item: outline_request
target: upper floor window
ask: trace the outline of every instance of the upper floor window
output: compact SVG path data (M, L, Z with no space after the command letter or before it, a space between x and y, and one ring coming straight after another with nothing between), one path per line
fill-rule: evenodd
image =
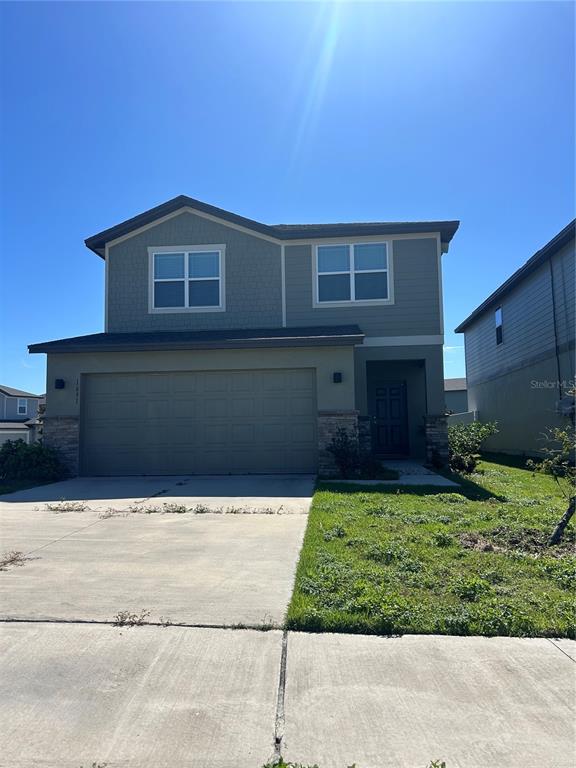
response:
M495 312L495 318L496 340L496 344L499 345L503 342L502 323L502 310L500 306Z
M151 311L166 312L189 311L216 311L224 309L223 273L224 269L223 259L225 246L193 246L179 249L175 248L149 249L151 260Z
M28 406L27 399L25 398L18 398L17 401L17 414L20 415L27 415L28 411Z
M319 245L316 250L316 295L318 304L331 303L365 302L390 303L391 297L389 276L390 272L389 266L388 243L371 243Z

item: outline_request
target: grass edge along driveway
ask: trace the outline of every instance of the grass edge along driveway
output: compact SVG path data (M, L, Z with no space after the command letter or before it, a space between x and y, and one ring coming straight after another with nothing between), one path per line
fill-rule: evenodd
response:
M567 529L563 543L550 549L545 543L566 506L552 479L495 460L481 462L477 472L455 489L427 487L371 487L319 484L312 505L286 621L287 629L314 632L339 632L387 635L409 633L428 634L575 637L576 617L574 594L576 566L574 525Z

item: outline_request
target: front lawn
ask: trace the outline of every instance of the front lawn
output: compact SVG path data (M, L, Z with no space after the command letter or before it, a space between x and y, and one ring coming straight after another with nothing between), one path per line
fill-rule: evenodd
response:
M576 582L575 530L571 523L560 546L546 548L546 541L566 506L552 478L498 463L483 461L478 470L461 488L420 488L366 487L320 484L314 498L287 618L288 629L308 631L387 634L412 633L574 637L576 633L576 610L574 589Z

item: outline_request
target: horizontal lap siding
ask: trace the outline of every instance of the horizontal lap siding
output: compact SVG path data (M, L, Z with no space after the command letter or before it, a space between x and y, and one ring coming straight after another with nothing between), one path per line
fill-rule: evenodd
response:
M503 297L501 301L503 324L503 344L496 345L494 306L477 319L466 331L466 361L468 385L485 380L507 370L524 365L531 359L546 351L555 348L552 296L548 263L530 275L511 292Z
M432 238L402 239L393 241L394 291L394 305L364 306L352 303L349 307L313 307L313 247L309 245L285 246L287 326L344 324L352 322L357 323L368 336L434 335L441 333L441 313L439 291L437 240Z
M185 212L109 248L107 291L108 331L117 332L278 327L282 324L281 268L280 246L189 213ZM193 312L148 314L149 276L149 264L148 247L165 246L216 245L225 243L225 282L226 312Z
M497 303L472 323L465 333L467 377L469 386L521 368L555 354L555 317L558 346L574 345L575 325L575 263L574 240L523 280ZM498 305L502 307L503 327L503 344L496 345L494 312ZM569 371L561 370L561 377L574 376L573 362ZM550 263L552 267L553 281L551 277Z

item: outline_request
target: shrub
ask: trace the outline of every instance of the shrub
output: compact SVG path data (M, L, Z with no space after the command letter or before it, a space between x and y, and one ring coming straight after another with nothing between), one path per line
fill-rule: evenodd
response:
M360 459L358 444L351 436L349 432L343 428L339 428L326 449L330 453L334 456L334 460L341 478L351 478L357 475L359 469Z
M65 469L54 450L45 446L41 443L27 444L22 441L9 441L0 446L0 480L9 482L18 480L47 481L53 481L63 478L66 474Z
M448 427L449 447L449 462L451 471L467 474L471 474L476 468L480 457L479 453L482 443L490 436L498 432L496 422L474 422L469 424L456 424Z

